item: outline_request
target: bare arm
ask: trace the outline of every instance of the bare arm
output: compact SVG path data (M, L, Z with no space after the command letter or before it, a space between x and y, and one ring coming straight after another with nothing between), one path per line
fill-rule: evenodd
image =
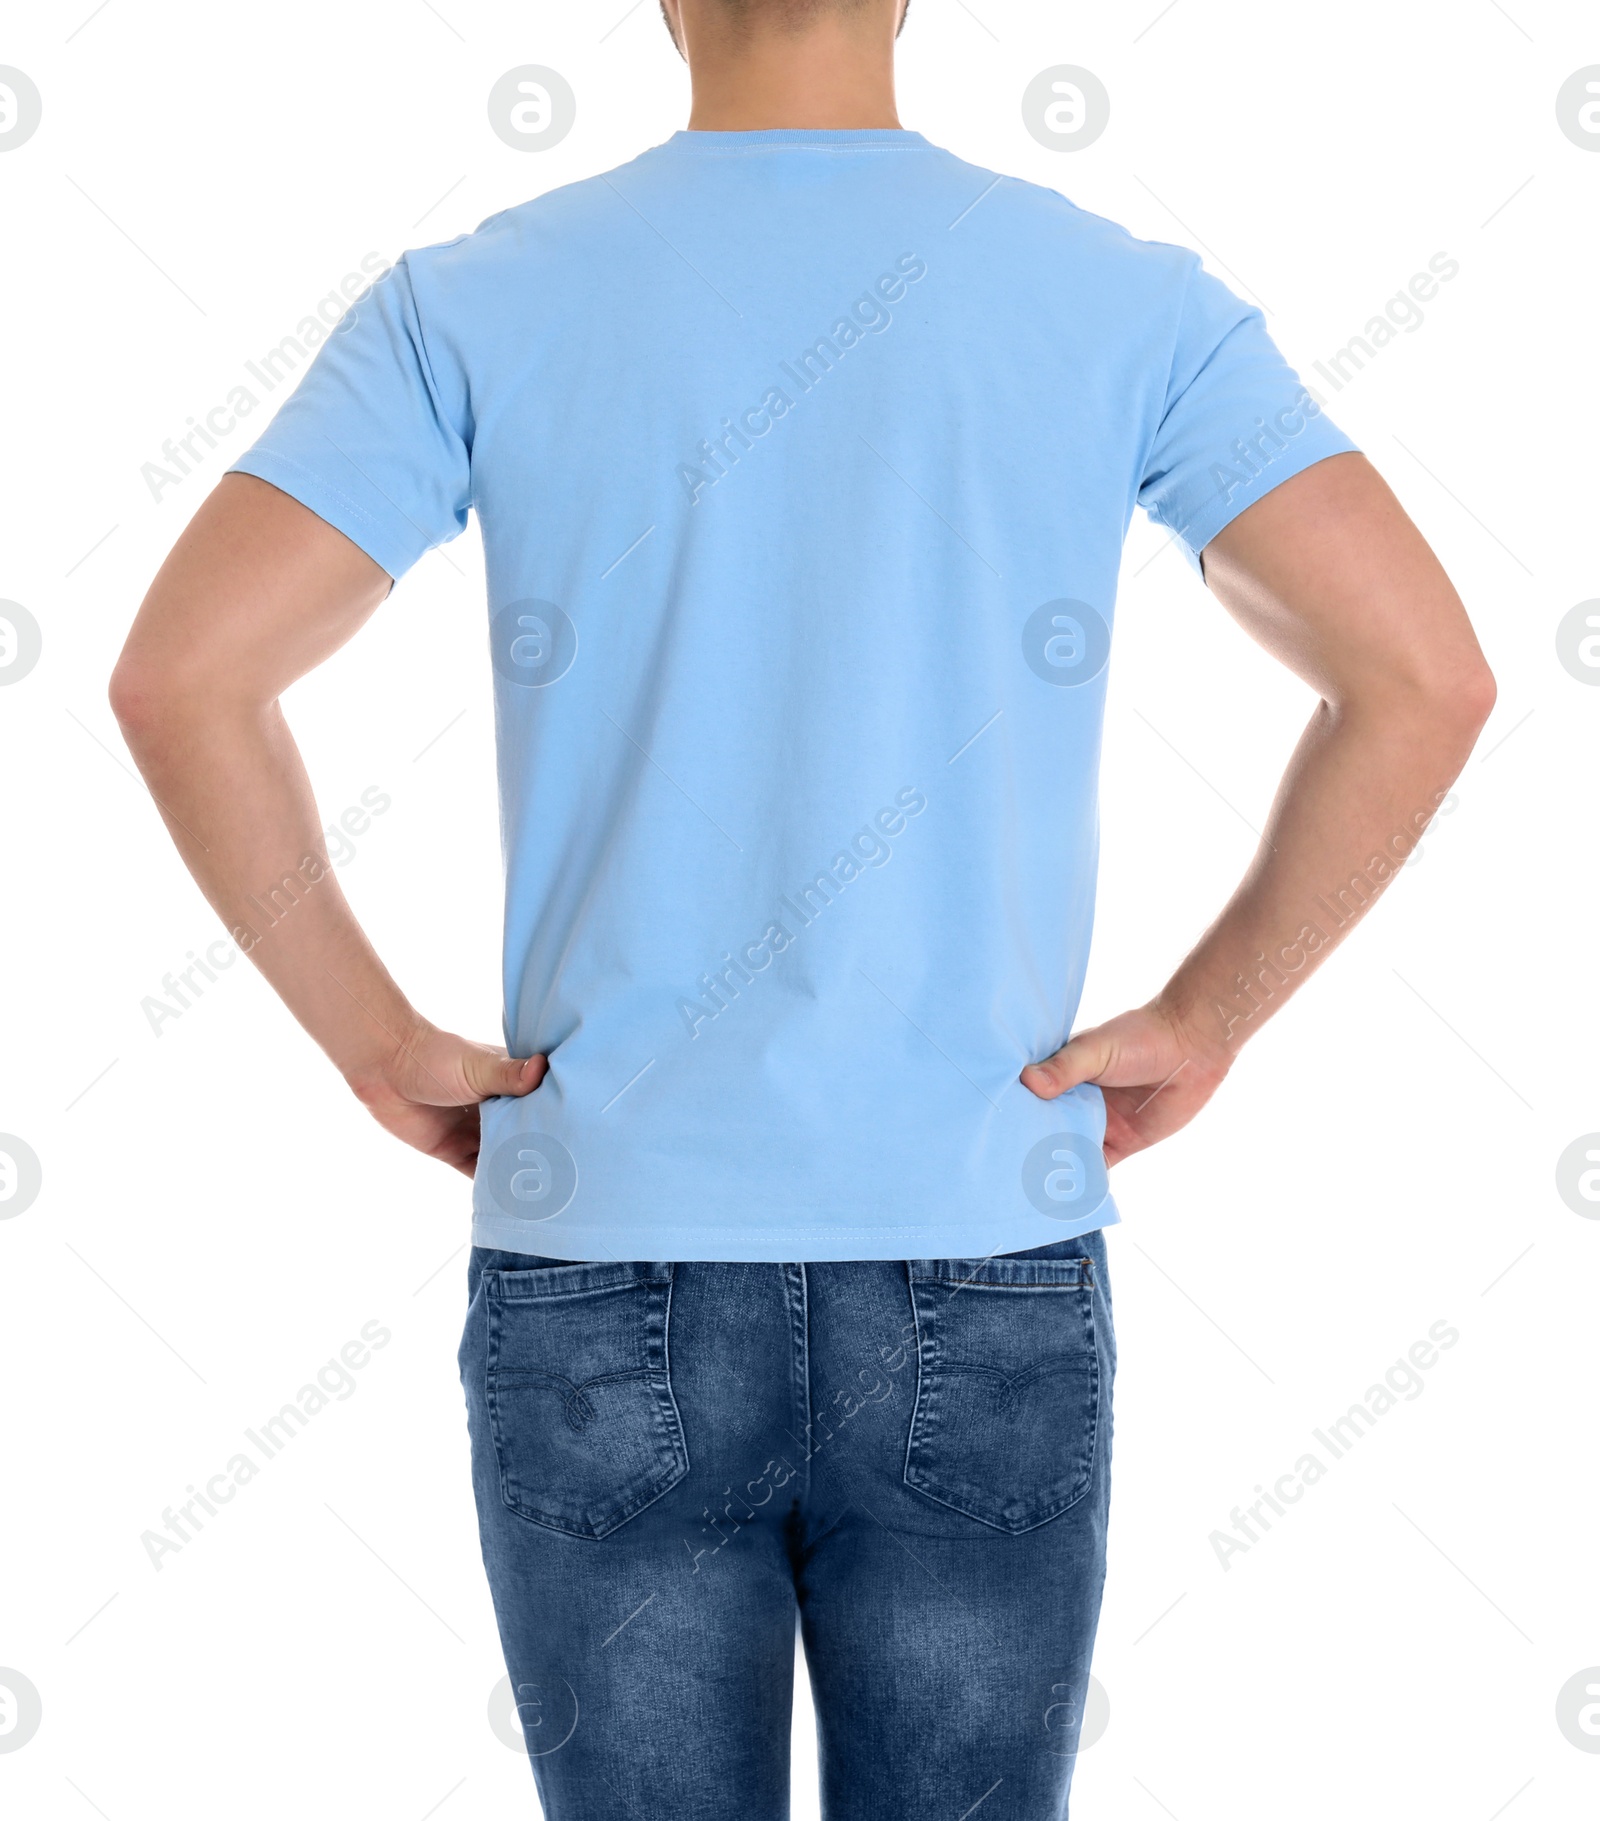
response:
M441 1032L418 1014L380 961L351 912L329 862L312 789L277 700L281 692L345 643L385 599L391 579L356 545L289 496L250 475L227 475L200 509L150 586L110 684L112 707L185 863L238 942L382 1125L408 1143L470 1174L477 1152L478 1102L491 1095L527 1093L543 1078L544 1059L510 1062L502 1051Z
M1204 551L1205 576L1212 590L1250 635L1318 692L1321 698L1284 774L1258 854L1226 907L1150 1004L1075 1035L1057 1055L1023 1070L1023 1083L1046 1100L1085 1080L1101 1085L1107 1105L1106 1158L1113 1163L1186 1125L1215 1092L1238 1050L1326 958L1399 870L1465 762L1494 702L1494 682L1456 593L1427 545L1377 473L1360 455L1346 454L1316 464L1244 510Z

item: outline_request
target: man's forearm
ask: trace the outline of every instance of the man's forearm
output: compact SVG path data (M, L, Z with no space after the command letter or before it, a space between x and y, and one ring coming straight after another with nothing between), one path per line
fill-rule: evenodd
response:
M1152 1002L1073 1035L1057 1053L1022 1069L1023 1084L1047 1100L1089 1081L1101 1088L1106 1110L1105 1153L1112 1164L1182 1128L1214 1094L1244 1040L1255 1033L1341 941L1402 867L1461 769L1494 702L1494 683L1454 588L1388 488L1362 457L1346 453L1318 463L1251 505L1205 548L1205 574L1213 592L1246 631L1315 690L1320 700L1280 785L1256 858L1222 913Z
M152 584L111 682L111 704L186 865L238 943L347 1078L355 1082L390 1057L416 1017L357 925L331 867L310 782L278 703L282 692L351 636L386 596L389 579L360 550L277 490L249 476L228 475L206 500Z
M1334 949L1403 866L1470 751L1493 695L1486 673L1463 691L1379 692L1336 709L1324 699L1299 742L1276 797L1256 858L1225 908L1152 1002L1074 1035L1057 1054L1022 1070L1023 1084L1050 1100L1085 1081L1101 1087L1106 1111L1105 1155L1111 1164L1181 1129L1215 1093L1245 1039L1255 1034Z
M1398 699L1343 709L1322 702L1299 743L1275 799L1257 856L1229 903L1159 995L1157 1003L1206 1049L1231 1052L1261 1027L1346 936L1405 863L1469 755L1482 720L1474 705L1446 699Z
M309 778L278 705L202 702L164 693L142 697L131 686L117 702L125 736L187 866L238 944L343 1074L354 1083L386 1067L416 1022L416 1014L373 950L355 918L331 866Z
M389 575L357 546L298 502L253 476L229 473L199 510L149 590L112 679L111 700L120 725L186 863L233 935L381 1125L412 1146L471 1175L479 1149L481 1100L532 1093L546 1071L544 1057L509 1059L503 1049L463 1039L420 1018L379 960L350 910L331 868L309 779L278 705L284 690L347 641L389 594Z

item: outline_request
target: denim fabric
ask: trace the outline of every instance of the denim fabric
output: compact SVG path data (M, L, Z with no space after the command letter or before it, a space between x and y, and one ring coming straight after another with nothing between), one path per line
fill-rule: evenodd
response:
M1104 1233L1097 1230L1032 1251L983 1260L804 1263L571 1263L475 1248L461 1352L482 1544L509 1673L547 1821L778 1821L787 1815L794 1628L798 1612L816 1707L826 1821L921 1821L983 1804L984 1821L1060 1821L1065 1815L1104 1575L1115 1356Z

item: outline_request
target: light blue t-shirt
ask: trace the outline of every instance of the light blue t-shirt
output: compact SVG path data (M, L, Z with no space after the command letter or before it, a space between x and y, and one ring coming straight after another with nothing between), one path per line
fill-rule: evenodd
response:
M355 306L239 469L284 489L398 576L478 513L486 553L506 876L505 1039L513 1056L547 1052L550 1073L531 1096L486 1104L474 1200L476 1243L567 1258L786 1260L970 1257L1039 1246L1112 1222L1098 1089L1042 1103L1016 1077L1068 1037L1085 975L1096 881L1098 761L1120 551L1136 503L1196 553L1243 508L1312 463L1350 448L1278 354L1261 320L1181 248L1139 241L1048 190L971 166L909 131L682 132L625 166L497 214L473 233L405 256Z

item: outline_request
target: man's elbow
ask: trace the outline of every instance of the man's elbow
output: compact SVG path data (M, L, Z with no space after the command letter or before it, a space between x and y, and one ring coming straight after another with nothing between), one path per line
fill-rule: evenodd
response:
M107 693L110 708L129 745L160 718L159 693L147 668L125 649L110 677Z
M139 760L159 752L164 742L175 734L183 718L184 686L157 663L130 647L125 648L111 675L107 692L109 705L131 753Z
M1445 742L1471 748L1495 706L1497 691L1493 674L1475 640L1417 655L1388 667L1380 678L1375 675L1370 704L1391 721L1405 722Z
M1338 720L1363 729L1367 735L1427 748L1438 760L1464 765L1495 705L1497 692L1493 674L1476 645L1471 650L1426 662L1393 663L1371 671L1356 687L1323 695Z
M1438 764L1454 773L1466 764L1495 706L1497 689L1493 673L1481 653L1475 650L1442 668L1411 701L1411 725Z
M1448 717L1457 724L1469 749L1487 722L1496 704L1497 686L1493 673L1481 652L1477 652L1458 669L1441 699L1441 706Z

